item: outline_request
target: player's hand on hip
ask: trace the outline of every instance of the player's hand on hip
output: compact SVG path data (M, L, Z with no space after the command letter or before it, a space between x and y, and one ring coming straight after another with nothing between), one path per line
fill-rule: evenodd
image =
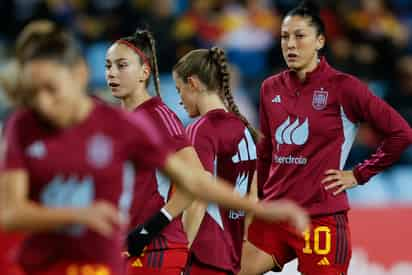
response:
M344 171L342 170L338 170L330 169L325 172L325 177L322 181L323 184L325 184L325 190L329 190L336 189L333 193L333 195L337 195L348 189L356 187L358 184L353 172L354 171L348 170Z
M97 201L87 208L83 208L81 212L82 218L82 224L86 225L89 229L98 233L106 237L108 237L112 234L115 229L123 226L126 224L126 220L115 206L110 203L103 201Z
M274 201L267 203L262 203L264 211L267 213L259 213L260 217L264 218L264 219L276 222L286 222L290 224L296 228L298 232L303 232L310 227L310 218L307 212L302 208L295 203L291 201L285 200L277 200L279 201Z

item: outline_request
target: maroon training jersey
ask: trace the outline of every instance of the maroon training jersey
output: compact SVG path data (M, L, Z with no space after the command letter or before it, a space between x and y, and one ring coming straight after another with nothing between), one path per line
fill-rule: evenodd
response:
M137 171L137 180L135 188L135 194L131 210L131 226L133 227L144 222L160 210L167 203L172 191L172 185L169 178L161 174L159 170L151 169L141 170ZM170 150L174 152L178 151L183 148L191 145L185 134L183 125L178 118L163 102L159 97L153 97L136 108L132 115L138 117L142 114L151 118L152 122L158 128L163 140L167 143ZM188 242L180 217L176 217L161 233L169 241L187 244ZM163 249L167 247L159 246L155 248Z
M335 70L329 66L323 57L317 68L307 75L307 79L302 84L294 72L287 70L265 80L261 88L260 111L260 126L264 136L258 147L258 184L260 193L266 201L282 198L289 198L305 207L313 215L335 213L349 208L346 192L333 197L332 191L326 191L320 181L325 177L324 172L329 169L343 169L345 163L354 140L359 122L368 122L385 138L375 154L354 168L355 176L360 184L365 183L374 175L392 164L412 141L412 130L399 114L383 101L371 93L366 85L354 77Z
M243 196L248 192L256 166L256 149L252 136L241 120L234 114L220 109L210 111L187 128L187 132L194 146L205 169L214 175L222 178L233 184L234 188ZM244 212L239 210L231 210L223 209L215 204L209 204L198 233L191 247L191 251L198 260L206 264L230 271L235 274L239 271L244 229Z
M135 168L150 168L163 166L167 153L160 144L162 143L155 129L144 115L130 117L121 111L94 101L94 108L85 120L69 128L59 129L49 127L30 111L22 111L15 113L9 122L6 133L6 151L3 163L4 169L25 169L29 175L29 198L48 207L86 207L99 200L104 200L116 205L127 216L130 208L135 180ZM47 269L47 266L62 260L90 263L104 263L113 269L115 275L121 274L124 265L120 255L124 242L124 232L120 229L109 240L79 224L51 232L31 234L23 244L19 261L26 270Z

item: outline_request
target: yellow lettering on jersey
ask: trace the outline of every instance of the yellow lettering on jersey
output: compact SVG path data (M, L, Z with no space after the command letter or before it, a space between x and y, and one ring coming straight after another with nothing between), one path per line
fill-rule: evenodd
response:
M79 275L78 270L78 269L77 265L73 264L69 266L68 267L66 273L68 275Z
M310 230L308 229L304 231L303 236L304 234L305 247L303 249L303 253L306 254L312 254L313 252L311 248L310 247Z
M325 255L329 253L331 249L331 236L330 229L326 226L318 226L320 227L316 227L314 231L314 250L317 255ZM321 232L325 233L325 246L324 248L320 248L319 245L320 234Z
M312 251L311 244L311 234L310 230L306 230L303 234L304 234L304 239L305 245L302 251L305 254L311 254L314 252L318 255L325 255L329 253L330 253L331 247L331 231L329 227L325 226L319 226L314 229L313 233L314 237L313 244L313 249ZM320 248L320 233L324 233L325 235L325 246L324 248Z
M81 267L81 274L84 275L95 275L95 271L93 267L90 265L85 265Z
M110 275L110 272L108 268L104 266L97 266L96 269L96 273L94 274L99 275Z
M68 267L66 271L66 275L110 275L111 273L108 268L102 265L92 265L88 264L84 265L79 265L73 264Z

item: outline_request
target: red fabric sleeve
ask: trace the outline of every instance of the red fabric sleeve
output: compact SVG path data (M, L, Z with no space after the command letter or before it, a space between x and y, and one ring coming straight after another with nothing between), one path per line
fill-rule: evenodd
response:
M141 112L137 115L133 113L133 116L126 114L125 115L131 124L131 129L126 130L126 135L128 135L126 146L131 160L135 162L139 167L148 169L161 168L164 166L166 159L169 154L174 152L173 148L171 148L169 143L164 138L164 136L161 131L145 112Z
M205 170L209 171L213 176L215 171L214 162L216 157L217 151L217 142L213 139L213 135L210 135L211 129L208 129L209 123L204 123L206 124L200 125L200 127L192 137L192 144L196 151L203 166Z
M17 119L17 116L13 116L8 122L4 130L4 134L2 138L1 151L0 171L1 170L18 169L22 169L26 168L26 158L24 152L24 146L22 140L23 135L22 128L23 127L22 122Z
M161 128L159 132L164 136L162 137L168 145L171 151L175 151L176 152L186 147L191 146L190 142L185 134L185 130L181 122L175 114L168 110L163 113L157 113L158 117L157 122Z
M345 80L343 84L344 90L341 96L341 101L345 112L349 119L354 123L361 122L367 122L377 131L383 136L383 140L377 149L375 153L371 155L368 159L357 165L354 169L354 174L359 183L362 184L368 181L373 176L391 165L398 160L403 151L412 143L412 130L406 121L391 107L385 102L371 92L366 85L357 79L352 77Z

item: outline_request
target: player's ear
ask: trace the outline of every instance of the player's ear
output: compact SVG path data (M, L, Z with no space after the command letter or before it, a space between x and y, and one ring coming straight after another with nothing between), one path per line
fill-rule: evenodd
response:
M198 91L200 87L199 84L200 84L198 78L195 76L189 76L187 79L188 84L190 88L191 89L197 91Z
M322 49L325 45L325 40L326 42L325 36L323 34L319 34L321 35L318 35L316 42L316 48L318 51Z
M143 64L142 67L143 71L143 75L144 81L148 81L146 80L149 79L151 74L151 70L149 66L147 64Z

